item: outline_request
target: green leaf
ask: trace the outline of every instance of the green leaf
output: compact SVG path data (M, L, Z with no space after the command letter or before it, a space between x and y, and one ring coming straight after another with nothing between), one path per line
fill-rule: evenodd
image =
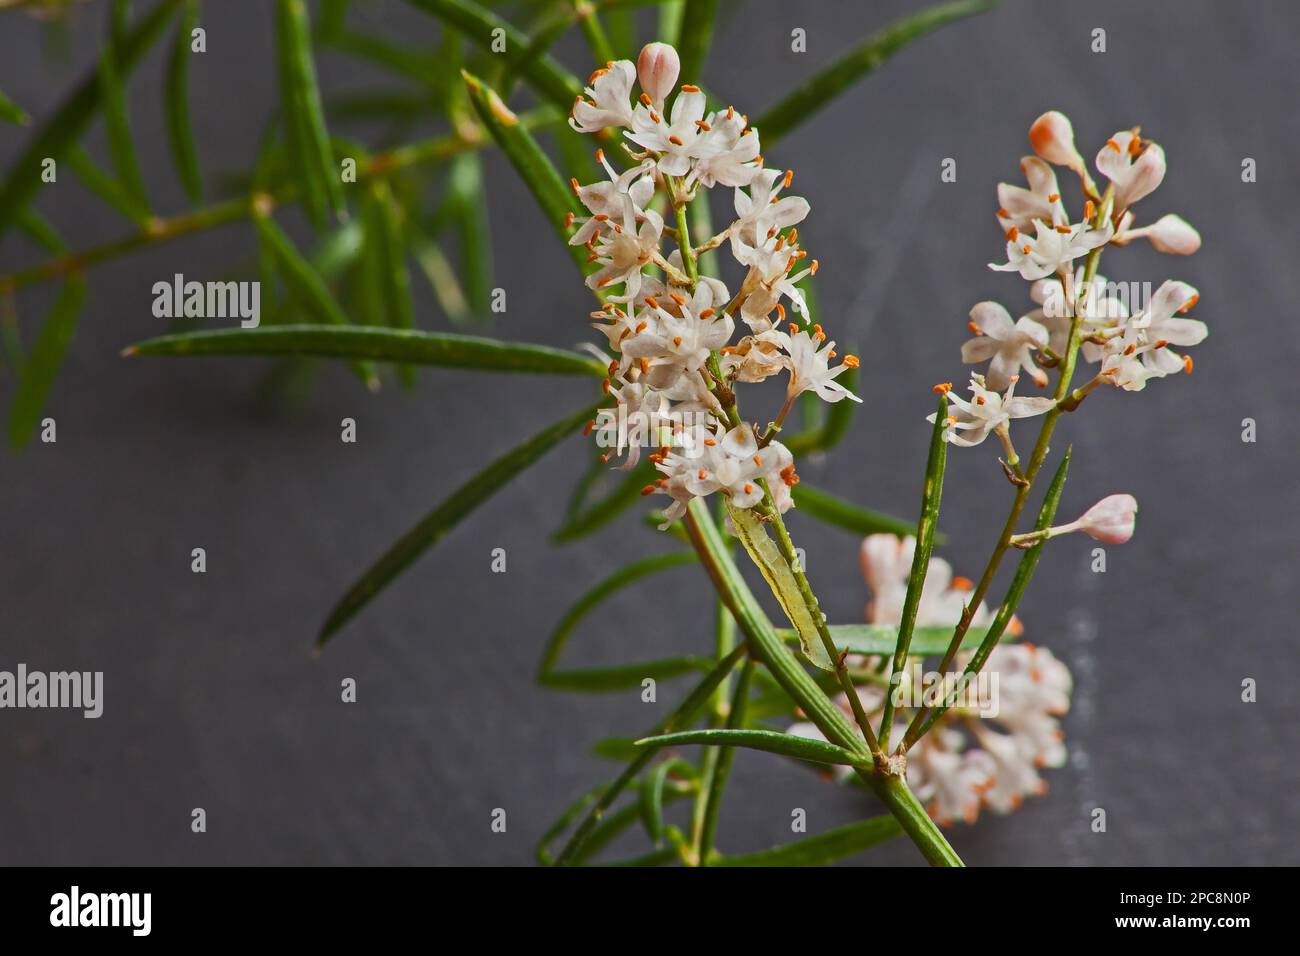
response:
M665 787L669 774L675 771L683 773L690 777L695 776L695 767L688 762L679 758L659 763L643 780L641 790L641 813L649 837L654 845L659 846L662 841L665 828L663 814L664 797Z
M202 331L157 337L130 347L126 354L168 356L243 355L289 355L399 362L408 364L500 372L602 376L605 370L594 360L582 354L536 345L455 334L358 326L314 325L288 325L254 329L232 328Z
M370 277L378 285L370 294L377 297L381 316L387 320L387 324L400 329L411 329L415 326L410 290L410 285L401 225L391 191L386 183L378 181L370 192L365 211L366 234L364 254L373 255ZM414 383L414 369L408 365L398 365L398 373L408 386Z
M0 119L15 125L28 125L31 117L0 90Z
M656 676L645 669L658 666L662 674L673 676L698 668L706 671L713 666L713 661L697 658L680 658L593 671L557 672L555 668L571 634L591 611L617 592L654 573L695 562L695 553L686 551L655 555L631 563L605 578L579 598L566 612L549 637L537 672L537 682L544 686L586 690L603 690L634 686L644 677Z
M601 842L601 834L610 827L616 814L601 824L600 819L629 784L633 782L656 753L653 749L645 748L612 783L599 789L585 808L587 815L571 836L555 861L557 865L574 865L594 852ZM689 724L709 702L716 689L746 653L746 649L742 644L724 658L692 690L677 708L657 726L653 733L667 733ZM636 807L631 807L632 819L636 817ZM572 812L571 820L583 811Z
M67 253L68 247L54 226L34 208L28 207L19 214L18 223L21 230L48 252L53 255L63 255Z
M712 38L719 0L686 0L677 37L676 47L679 53L681 64L681 79L683 83L700 85L702 81L702 70L707 58Z
M558 421L493 462L457 489L409 531L359 578L330 612L320 631L316 646L321 646L385 587L470 513L566 437L580 429L609 400L603 397L600 402Z
M550 160L515 114L509 110L493 90L472 74L462 72L470 98L484 124L530 190L559 237L564 241L580 270L585 272L587 252L584 246L568 246L567 217L574 211L572 190L564 182Z
M567 113L582 90L582 83L548 54L530 50L530 39L511 24L471 0L406 0L411 4L432 14L460 32L473 43L490 52L496 37L504 38L505 50L497 55L503 58L506 68L516 71L525 78L541 97L550 101Z
M464 325L472 318L467 298L453 267L435 240L417 227L411 243L411 253L421 273L429 284L439 305L453 325Z
M460 250L460 276L468 300L470 313L485 317L490 313L492 289L492 256L487 204L484 200L485 190L483 179L481 157L472 153L465 153L454 158L450 164L448 187L448 200Z
M67 151L66 162L85 186L99 198L138 226L145 227L152 218L148 205L141 205L139 198L129 191L116 179L105 172L90 158L81 145L75 145Z
M309 311L321 321L336 326L349 326L350 322L331 294L320 274L300 253L289 238L269 216L257 215L254 219L260 240L273 255L288 286ZM378 376L371 361L352 361L353 368L366 386L373 391L379 388ZM241 329L226 329L213 331L235 332L258 331Z
M845 651L857 655L891 655L896 648L898 629L892 625L851 624L847 625L831 625L830 629L835 645L841 652ZM943 655L952 639L954 629L950 626L940 627L915 627L909 652L913 656ZM975 648L988 632L987 628L972 626L963 640L962 649ZM778 633L790 645L798 644L798 637L794 629L780 629Z
M190 200L196 204L202 198L202 178L192 130L189 101L189 83L191 48L191 35L198 22L198 0L187 0L178 28L167 67L164 87L165 111L168 139L178 176Z
M609 760L624 762L637 758L641 753L632 738L622 737L610 737L601 739L591 746L590 750L593 755Z
M101 105L103 94L101 77L97 66L51 119L43 124L12 166L0 189L0 235L14 222L18 210L26 204L41 186L42 163L46 158L61 159L67 148L79 138ZM180 0L162 0L137 23L117 47L116 66L119 79L125 79L161 33L175 12Z
M311 43L310 22L304 0L276 0L275 11L276 43L283 117L290 153L298 171L305 205L314 224L320 227L330 212L339 213L343 205L341 185L326 127Z
M752 730L709 729L672 733L636 740L638 746L658 748L694 745L732 747L742 747L818 763L862 767L870 767L872 758L826 742L772 731Z
M755 853L725 857L709 865L727 867L804 867L825 865L855 854L899 835L902 828L892 815L882 815L841 827L768 850Z
M414 80L426 86L434 84L439 68L439 62L436 56L419 48L408 48L382 37L353 30L329 32L323 26L319 32L324 45L386 69L401 77Z
M44 322L29 356L20 369L16 388L11 403L9 419L9 437L11 446L16 449L27 445L39 425L42 409L73 337L86 295L86 285L80 277L72 277L65 283Z
M791 489L794 502L798 512L806 514L823 522L861 536L878 533L890 533L902 536L916 534L916 525L908 520L888 515L861 507L801 481Z
M931 559L944 482L948 443L946 439L948 404L947 393L942 393L939 398L927 460L915 546L900 620L897 646L893 656L890 675L891 682L905 666L910 644ZM893 695L886 695L880 725L880 740L890 741L895 706Z
M646 677L663 682L690 673L705 673L715 663L713 659L695 656L682 656L600 668L575 669L547 674L538 678L539 685L553 689L589 693L606 693L640 686Z
M951 22L988 10L997 4L998 0L959 0L937 5L895 21L872 35L790 94L760 117L754 125L760 132L765 149L770 149L773 144L861 78L874 70L893 54L914 40Z
M119 45L126 35L125 22L129 12L130 0L113 0L109 12L111 27L106 45L100 61L100 81L103 97L103 107L110 153L119 180L136 205L146 210L149 206L147 191L137 158L130 124L125 75L120 65L122 57Z
M615 488L595 503L584 508L569 516L564 523L552 536L553 543L564 543L575 540L593 532L611 521L638 500L644 487L655 479L656 472L651 462L644 462L624 476Z

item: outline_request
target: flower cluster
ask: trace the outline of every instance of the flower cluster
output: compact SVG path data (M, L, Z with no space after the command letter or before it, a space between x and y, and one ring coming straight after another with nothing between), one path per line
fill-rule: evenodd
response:
M812 318L798 283L818 270L799 244L797 226L810 212L806 199L781 193L791 185L792 173L764 168L758 133L734 107L710 112L705 94L693 85L676 86L680 65L675 49L656 42L644 47L636 64L618 60L597 71L573 108L570 124L576 131L609 137L611 128L621 130L628 169L617 170L603 149L596 152L608 180L572 188L589 215L569 219L577 227L569 243L587 246L596 269L585 280L605 304L591 315L610 346L608 388L619 408L601 419L599 441L619 454L628 451L623 467L630 468L639 460L638 441L624 433L628 412L651 413L668 428L653 430L658 448L650 457L662 475L644 491L671 496L666 519L678 518L692 499L721 490L736 507L749 508L764 500L766 484L777 508L789 508L788 488L798 480L790 453L775 437L796 395L810 391L826 401L859 400L834 379L858 360L846 354L835 366L836 348ZM762 434L735 414L734 384L760 382L779 373L788 375L785 408ZM734 190L735 219L725 229L695 246L687 233L687 207L704 191L720 186ZM746 273L734 296L719 278L697 274L698 255L725 244ZM668 235L677 246L666 254L661 246ZM736 342L737 317L748 329Z
M937 725L908 752L907 781L937 823L946 825L958 819L974 823L983 806L1002 814L1018 808L1025 797L1044 793L1048 787L1039 772L1044 767L1062 767L1067 755L1058 719L1069 709L1072 680L1068 669L1048 649L1025 643L999 645L990 655L983 672L996 675L996 717L981 717L977 710L956 705L944 713ZM895 626L900 622L916 540L880 534L866 537L860 551L862 570L873 596L865 611L868 623ZM918 627L955 627L973 587L969 580L954 576L946 560L931 557L916 619ZM882 709L887 688L876 683L856 688L865 711L870 715ZM815 739L824 739L814 724L801 722L789 728L790 733ZM974 609L973 625L988 625L992 615L982 603ZM918 684L922 677L919 663L903 673L904 683ZM863 663L866 670L878 670L882 660L868 656ZM959 668L968 662L968 655L957 656ZM1015 621L1011 632L1019 636L1023 628Z
M1020 160L1027 186L999 184L997 219L1005 234L1007 262L989 265L993 270L1017 272L1030 283L1029 295L1039 307L1015 320L998 302L984 301L971 308L969 326L974 336L961 348L964 363L989 363L983 374L971 374L971 400L954 397L949 440L958 445L977 445L992 432L1007 445L1009 420L1046 413L1059 403L1070 408L1096 387L1105 383L1131 392L1143 389L1150 380L1192 369L1192 359L1173 350L1199 344L1208 334L1204 323L1181 316L1198 302L1197 289L1174 279L1161 284L1142 309L1095 271L1098 253L1107 245L1120 246L1145 238L1159 252L1187 255L1199 250L1200 235L1178 215L1168 214L1143 227L1136 225L1134 206L1160 186L1167 170L1163 149L1134 130L1117 132L1103 144L1094 165L1110 185L1100 193L1076 147L1070 120L1057 111L1039 116L1028 135L1036 155ZM1049 380L1041 365L1073 367L1076 354L1099 367L1096 375L1072 394L1048 398L1015 398L1012 392L1022 374L1042 388ZM1081 218L1073 220L1066 207L1054 166L1066 167L1079 177L1084 201Z

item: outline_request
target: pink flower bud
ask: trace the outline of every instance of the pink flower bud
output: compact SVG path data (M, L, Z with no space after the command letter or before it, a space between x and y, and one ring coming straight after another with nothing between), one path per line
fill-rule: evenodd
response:
M644 46L638 58L637 69L640 86L657 108L662 109L665 98L673 90L680 72L680 62L678 54L673 46L660 42L654 42Z
M1057 111L1049 111L1038 117L1030 127L1029 136L1032 148L1041 157L1051 163L1067 167L1082 175L1086 172L1084 162L1075 145L1072 124L1065 115Z
M1188 255L1198 252L1202 240L1196 229L1176 214L1167 214L1148 227L1146 233L1153 247L1158 251L1171 254Z
M1131 538L1135 528L1135 519L1138 508L1136 500L1131 494L1117 494L1106 497L1094 505L1070 527L1083 531L1095 540L1111 544L1124 544Z

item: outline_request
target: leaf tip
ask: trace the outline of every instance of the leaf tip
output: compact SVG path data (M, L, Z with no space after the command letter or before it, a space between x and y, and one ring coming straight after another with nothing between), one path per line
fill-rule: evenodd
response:
M139 347L136 345L131 345L122 349L120 353L120 357L129 358L139 354Z

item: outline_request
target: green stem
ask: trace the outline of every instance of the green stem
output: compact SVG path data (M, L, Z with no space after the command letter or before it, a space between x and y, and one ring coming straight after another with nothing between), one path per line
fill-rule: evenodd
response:
M692 543L718 592L731 611L746 638L751 653L767 667L779 685L830 742L866 756L870 754L861 735L827 696L785 645L742 578L702 502L697 499L689 507L684 521ZM925 813L900 776L888 776L880 770L859 769L858 775L878 793L927 860L934 865L958 866L962 863L941 832Z
M871 774L868 782L872 789L881 799L931 866L962 867L964 863L938 829L901 776L877 774Z
M735 747L721 748L712 770L712 777L703 784L706 804L699 839L696 845L696 858L698 865L707 866L714 845L723 795L735 755ZM743 729L746 719L746 711L755 663L752 658L745 661L735 687L725 725L727 729Z
M951 642L937 670L940 675L948 674L970 625L975 611L986 596L1003 557L1011 546L1018 521L1027 501L1034 482L1047 456L1056 425L1064 410L1060 403L1068 395L1080 345L1080 318L1076 300L1066 351L1059 367L1059 375L1054 395L1057 402L1046 414L1027 466L1024 470L1024 483L1018 486L1007 518L983 573L963 612ZM902 753L913 746L922 734L931 708L925 705L917 711L898 749ZM1076 297L1089 287L1095 276L1103 246L1090 251L1086 260L1082 288L1074 290ZM1110 216L1113 203L1113 186L1107 190L1094 219L1094 226L1098 226Z

